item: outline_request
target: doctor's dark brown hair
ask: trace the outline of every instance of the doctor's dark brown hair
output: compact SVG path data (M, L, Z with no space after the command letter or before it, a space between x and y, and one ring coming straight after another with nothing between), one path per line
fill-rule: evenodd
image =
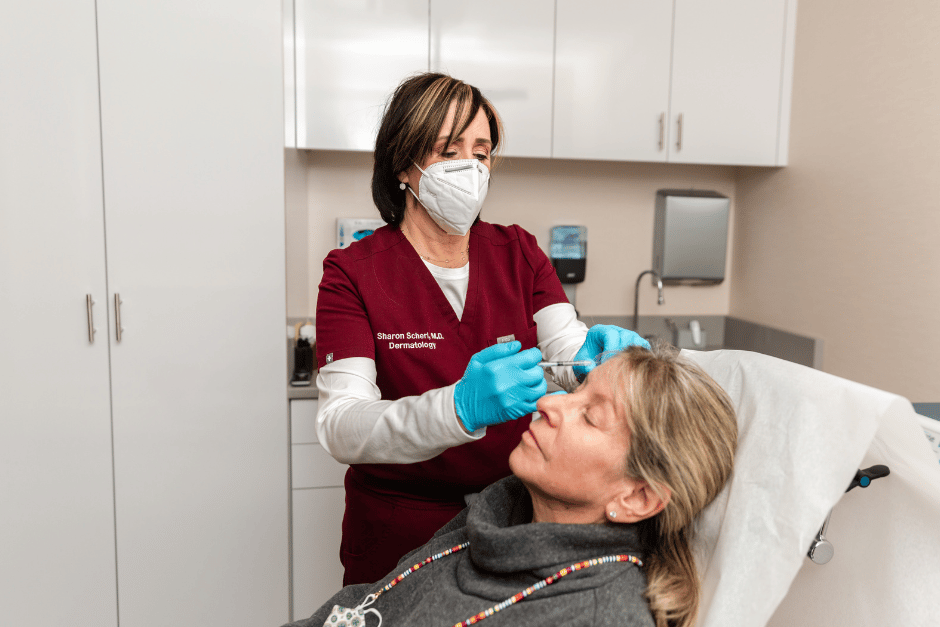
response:
M385 223L398 225L404 216L406 190L401 190L398 175L417 162L421 163L434 148L452 102L456 103L455 124L447 140L448 145L463 133L482 108L489 123L492 145L492 155L496 152L502 132L500 120L492 105L477 88L445 74L423 73L409 78L401 83L389 100L376 138L372 184L372 197Z
M657 627L692 627L695 623L700 597L700 584L691 547L694 523L697 516L720 492L731 475L738 433L734 407L726 392L699 366L668 345L653 345L652 351L633 347L616 356L622 389L636 391L627 395L630 443L626 458L626 475L646 481L667 502L662 512L640 523L643 533L652 540L653 548L644 560L648 584L646 593Z

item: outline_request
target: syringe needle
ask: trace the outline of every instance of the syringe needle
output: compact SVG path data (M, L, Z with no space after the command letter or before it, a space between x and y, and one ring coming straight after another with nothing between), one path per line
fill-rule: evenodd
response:
M537 365L544 368L551 367L567 367L580 366L587 367L595 364L593 360L573 360L569 361L542 361Z

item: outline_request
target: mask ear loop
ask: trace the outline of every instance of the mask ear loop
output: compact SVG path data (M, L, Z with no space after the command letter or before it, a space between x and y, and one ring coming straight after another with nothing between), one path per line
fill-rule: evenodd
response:
M381 627L382 621L382 617L379 611L374 608L365 609L376 600L378 595L374 594L369 594L360 605L354 608L364 616L366 614L371 612L377 616L379 621L377 627Z
M420 197L416 194L411 186L407 186L407 189L412 195L419 204L424 207L424 208L429 210L427 206L421 201Z
M416 193L411 185L407 185L407 188L418 203L426 209L430 209L421 200L418 194ZM417 163L413 161L414 166L421 172L423 177L428 176L426 170L422 169ZM430 194L433 196L435 194ZM401 189L405 189L404 187Z

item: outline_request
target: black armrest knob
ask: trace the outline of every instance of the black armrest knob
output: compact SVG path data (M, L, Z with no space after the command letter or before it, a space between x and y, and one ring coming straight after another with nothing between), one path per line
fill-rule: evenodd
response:
M889 475L890 471L888 467L884 465L876 465L869 468L858 470L854 478L846 491L847 492L856 487L860 487L864 488L868 487L873 480Z

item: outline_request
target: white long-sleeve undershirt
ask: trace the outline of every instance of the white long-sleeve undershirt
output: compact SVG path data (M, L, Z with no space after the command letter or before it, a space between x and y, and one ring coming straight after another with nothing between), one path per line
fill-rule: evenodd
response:
M317 421L317 436L320 443L334 458L343 463L413 463L433 458L448 448L482 438L487 430L483 427L471 434L466 432L456 414L454 402L455 384L393 401L383 400L377 384L375 360L359 357L338 360L320 369L317 378L319 397ZM571 360L583 344L588 327L578 320L573 306L568 303L560 303L543 308L533 316L537 326L538 347L546 360ZM571 368L552 368L552 374L557 384L567 390L577 385Z

